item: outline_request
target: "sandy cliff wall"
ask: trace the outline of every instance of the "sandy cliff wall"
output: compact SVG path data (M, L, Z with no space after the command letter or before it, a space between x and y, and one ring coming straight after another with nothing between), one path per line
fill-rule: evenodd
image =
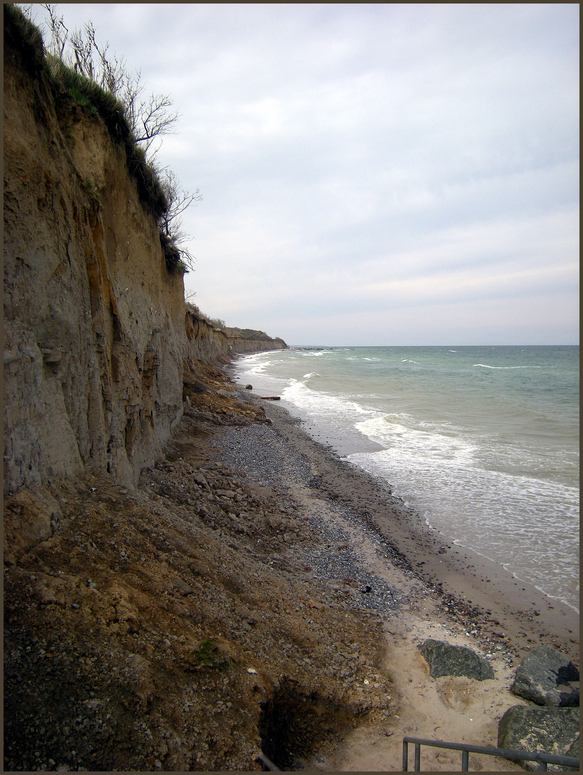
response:
M186 357L218 365L228 363L233 355L230 345L229 339L223 331L195 313L187 310L186 314L185 325L187 342Z
M228 328L224 331L205 318L200 316L193 311L187 310L186 317L187 355L196 359L216 364L227 363L237 354L241 354L282 349L287 349L287 345L281 338L272 338L260 331L254 332L241 336L236 333L239 329Z
M241 354L264 351L268 351L282 349L287 349L287 345L283 340L279 339L266 340L262 339L247 339L239 337L229 337L229 343L234 354Z
M233 338L185 307L182 274L168 272L154 218L141 204L135 180L128 173L125 151L113 141L103 121L80 107L73 97L52 85L43 67L42 47L24 42L9 19L5 20L4 115L4 227L4 319L5 335L4 492L8 495L23 487L38 487L56 475L71 475L88 465L111 473L124 484L134 486L142 467L153 464L183 413L183 367L192 371L193 359L220 367L236 354L287 346L260 333L260 340Z
M4 106L5 222L4 263L5 493L27 485L38 485L57 474L71 474L88 464L110 471L126 484L134 483L142 466L152 462L182 414L182 361L186 344L182 275L168 275L154 219L144 211L126 167L125 155L112 141L100 119L88 116L69 98L56 98L45 75L9 39L5 44Z

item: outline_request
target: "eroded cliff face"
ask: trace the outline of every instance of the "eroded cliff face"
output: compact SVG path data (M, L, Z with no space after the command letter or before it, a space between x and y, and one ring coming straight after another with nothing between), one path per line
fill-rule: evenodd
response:
M232 356L232 351L228 337L222 330L213 325L204 318L191 311L186 310L185 325L187 344L187 358L215 364L225 364L229 362Z
M142 208L133 179L128 175L124 152L115 146L100 119L86 115L69 97L54 95L45 74L24 62L20 50L5 48L4 102L5 226L4 254L5 398L4 457L5 493L44 483L54 475L70 475L89 465L114 473L121 482L133 486L141 468L154 460L182 414L182 365L186 344L182 275L167 272L155 221Z
M223 330L195 312L192 307L186 311L187 356L199 360L216 365L229 362L233 357L239 354L285 349L289 348L283 339L270 337L263 332L246 329L227 328Z
M240 354L283 349L287 349L286 343L280 339L273 339L268 341L264 339L248 339L240 337L229 337L229 342L233 353Z
M73 97L50 83L39 54L8 30L5 42L4 98L5 230L4 249L5 403L4 494L48 483L52 477L76 474L88 465L113 474L122 484L134 487L142 468L154 463L183 414L183 376L185 367L191 384L199 364L224 365L237 353L286 347L285 343L257 332L259 339L232 337L185 306L182 274L168 272L155 219L141 204L135 181L128 172L125 150L112 139L103 121L80 107Z

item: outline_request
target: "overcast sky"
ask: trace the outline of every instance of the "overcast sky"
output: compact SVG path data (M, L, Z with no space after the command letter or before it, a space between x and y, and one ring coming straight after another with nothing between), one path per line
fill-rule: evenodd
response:
M579 6L574 4L458 5L383 4L295 5L126 5L63 4L56 7L71 30L92 19L99 40L124 57L130 70L140 70L146 90L169 95L181 116L175 134L166 138L158 156L191 192L199 188L203 198L183 218L197 266L184 280L201 310L234 326L259 328L294 345L568 344L578 343L579 277Z

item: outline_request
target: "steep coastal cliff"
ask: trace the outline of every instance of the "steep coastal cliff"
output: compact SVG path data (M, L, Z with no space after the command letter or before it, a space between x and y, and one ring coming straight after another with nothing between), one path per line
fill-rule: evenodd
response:
M230 328L217 326L203 315L195 311L187 305L186 320L187 356L206 363L217 364L225 364L238 354L284 349L288 348L286 344L281 338L271 338L263 332L254 330Z
M129 172L126 154L100 118L81 107L72 94L56 87L43 66L42 44L25 39L8 16L6 26L4 87L5 235L4 245L5 411L4 491L7 495L24 486L40 485L56 475L73 474L88 465L111 473L125 485L135 486L141 469L157 458L183 413L183 363L194 359L209 363L225 363L236 353L271 347L266 341L238 343L185 309L182 273L168 271L155 220L142 203L136 180Z
M5 770L261 770L262 747L285 763L353 725L364 715L385 713L389 701L377 688L365 694L358 689L367 675L378 688L388 683L378 671L381 651L380 626L341 600L338 610L305 580L300 564L284 574L271 567L273 558L292 541L317 543L317 532L295 516L298 504L220 463L211 439L228 428L268 422L262 402L239 401L220 367L238 353L284 348L286 343L256 331L221 328L185 303L180 262L169 262L157 223L129 166L127 152L101 118L53 80L46 68L41 37L16 8L5 7L4 129L5 213L4 267L5 384L4 449L5 757ZM359 644L367 654L355 664L350 644Z
M246 353L282 349L286 349L288 345L280 338L272 338L268 336L263 332L255 330L226 327L224 330L228 337L231 349L235 353L242 354Z

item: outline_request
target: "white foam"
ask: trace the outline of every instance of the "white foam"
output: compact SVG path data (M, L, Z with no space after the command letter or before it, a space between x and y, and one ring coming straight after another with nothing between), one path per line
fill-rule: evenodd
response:
M541 367L537 366L526 365L510 366L496 366L478 363L479 364L473 364L473 367L478 367L495 370L506 370L527 369L532 368L536 369Z
M333 420L335 425L341 428L344 425L350 425L357 419L361 420L363 415L370 415L370 411L363 408L356 402L310 389L302 381L292 380L291 384L283 391L282 398L303 410L328 421Z
M556 596L573 607L578 604L571 591L577 582L579 494L577 488L545 481L532 477L511 475L503 472L486 470L474 463L471 449L460 440L435 439L433 434L423 434L395 424L391 447L378 452L352 454L348 459L390 483L395 494L403 498L426 518L427 524L503 566L548 594ZM373 437L389 441L387 433Z

